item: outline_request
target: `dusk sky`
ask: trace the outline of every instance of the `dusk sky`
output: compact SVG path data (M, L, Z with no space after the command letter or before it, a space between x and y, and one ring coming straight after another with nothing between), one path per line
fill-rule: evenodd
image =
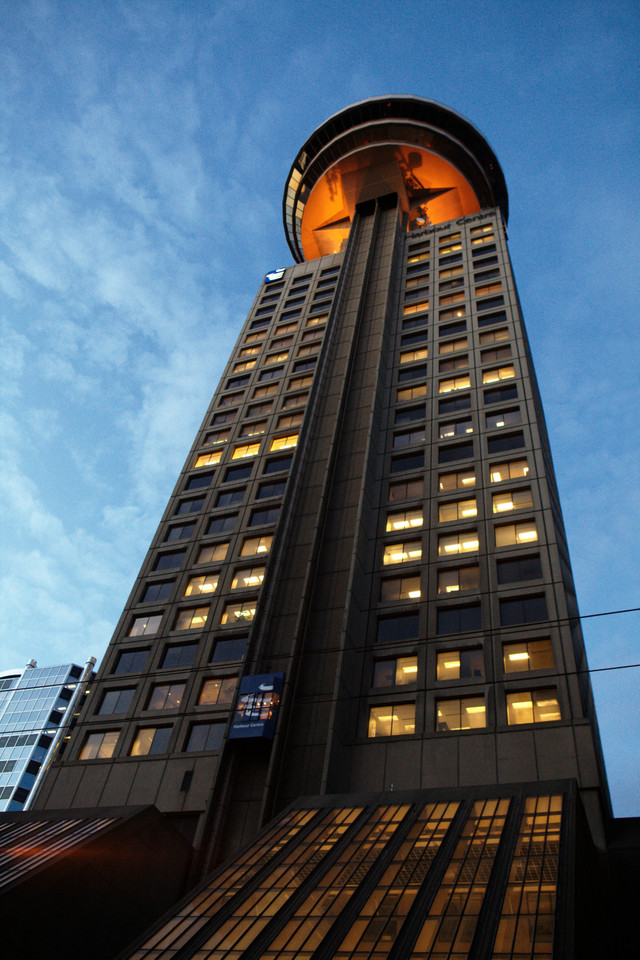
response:
M254 0L124 0L6 0L0 6L0 333L1 670L18 667L35 657L41 666L102 656L239 330L265 271L292 263L282 228L281 200L285 179L298 148L322 120L354 101L387 93L420 95L440 101L468 117L485 135L501 162L510 194L510 249L544 404L582 615L638 607L640 325L638 319L640 49L640 9L635 2L409 1L397 4L382 0L259 3ZM640 815L640 669L594 673L593 682L616 815ZM639 613L585 619L583 626L592 669L640 662Z

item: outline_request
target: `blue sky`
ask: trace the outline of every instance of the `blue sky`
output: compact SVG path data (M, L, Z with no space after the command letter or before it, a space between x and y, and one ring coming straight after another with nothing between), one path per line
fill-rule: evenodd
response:
M355 100L387 93L413 93L439 100L464 114L485 134L501 161L510 194L510 246L548 422L582 614L638 606L639 435L638 210L639 18L635 2L413 2L259 2L255 0L100 2L6 0L0 7L0 378L1 628L0 669L15 668L34 656L43 665L102 656L238 330L266 269L291 263L281 224L281 196L289 165L304 140L323 119ZM640 670L595 674L594 685L616 814L640 815ZM592 668L639 662L638 613L586 620L585 635Z

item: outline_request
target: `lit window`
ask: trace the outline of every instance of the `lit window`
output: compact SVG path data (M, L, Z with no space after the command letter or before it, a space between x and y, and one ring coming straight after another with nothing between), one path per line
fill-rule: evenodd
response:
M279 384L267 384L255 388L253 394L253 398L256 399L271 396L277 392L279 388Z
M106 759L111 758L114 753L119 734L119 730L113 730L89 734L86 739L79 755L79 760Z
M503 648L504 673L527 672L554 668L554 662L551 643L549 638L544 639L513 643L504 643Z
M153 686L147 705L146 709L151 710L167 710L179 707L183 699L186 684L182 682L175 683L157 684Z
M298 357L308 356L314 354L318 349L320 345L319 342L317 343L308 344L300 346L297 352Z
M500 292L503 287L502 282L496 282L482 285L475 288L475 297L482 297L491 294Z
M463 553L477 552L479 548L479 541L477 531L473 530L465 532L447 535L441 535L438 540L438 552L439 556L453 556Z
M290 390L300 390L306 387L310 386L313 381L312 375L308 375L302 377L294 378L289 381L287 389Z
M247 360L240 361L234 365L233 369L233 373L241 372L252 369L256 364L256 359L251 359Z
M472 227L469 232L471 236L476 236L481 235L488 234L493 232L493 227L492 223L488 223L483 225Z
M485 415L487 429L496 429L521 423L521 412L519 408L499 411ZM485 395L485 403L487 402Z
M307 327L316 325L325 322L328 318L328 313L324 313L316 316L310 317L307 321L305 325Z
M211 723L196 723L191 726L188 738L185 747L185 752L213 751L221 749L223 742L223 738L225 726L224 722L215 722Z
M227 442L231 433L230 429L226 429L213 432L206 435L204 441L205 446L215 445Z
M185 610L179 612L174 626L174 630L202 629L206 623L210 607L207 606Z
M401 402L423 397L427 395L427 388L425 384L421 384L414 387L399 389L396 394L396 398L397 402Z
M192 577L189 580L183 596L195 596L213 593L217 588L219 580L218 573Z
M222 451L219 450L204 454L197 457L194 463L194 468L199 468L206 465L216 464L219 463L222 456Z
M533 506L533 500L530 488L525 488L519 490L492 495L493 514L495 514L513 510L528 509Z
M299 434L296 433L285 436L272 439L269 449L269 452L280 450L297 446Z
M150 727L139 729L130 751L130 756L139 756L157 754L161 754L167 752L168 745L171 733L171 727Z
M267 420L262 420L251 423L244 424L241 429L239 436L244 437L261 435L265 432L267 424ZM234 450L234 455L231 459L236 459Z
M285 416L281 416L278 420L277 427L278 430L295 428L299 426L302 422L304 414L301 412L294 414Z
M447 268L439 270L438 275L440 280L446 279L450 277L458 276L463 273L463 266L458 266Z
M260 447L260 442L256 443L236 446L233 451L231 458L233 460L240 459L246 457L252 457L258 454Z
M484 672L483 653L481 648L473 648L469 649L455 650L437 653L437 681L467 679L484 680Z
M451 392L456 390L465 389L470 387L470 377L467 375L440 381L438 387L439 394Z
M507 694L507 721L509 725L557 721L561 720L561 714L556 689L552 687L530 691L521 691Z
M205 680L202 687L198 701L198 705L207 705L228 706L233 703L234 696L237 685L238 677L224 677Z
M446 594L457 593L463 591L479 589L479 568L477 565L443 569L438 571L438 583L437 590L438 594Z
M275 331L275 336L285 335L286 334L293 333L297 328L297 323L289 323L277 327Z
M467 336L453 340L444 342L439 344L439 354L445 354L455 352L469 348L468 347L468 340Z
M391 513L387 515L386 528L387 532L419 527L423 525L423 512L421 508L418 509L406 510L401 512Z
M428 356L428 347L422 347L424 348L401 352L400 355L400 364L404 364L422 359L426 359Z
M198 564L210 563L223 561L226 557L230 543L226 542L203 547L199 551L195 563Z
M135 692L135 688L116 688L118 689L109 690L104 693L97 714L102 715L109 715L121 713L126 713L130 706Z
M416 656L405 657L381 660L374 663L373 687L389 687L407 685L416 681L418 668Z
M491 383L512 378L515 376L515 371L513 365L507 365L502 367L492 369L484 370L482 374L482 380L483 384Z
M262 348L258 345L255 345L246 347L240 350L239 357L245 357L255 355L259 353Z
M429 299L424 300L419 302L418 303L404 306L403 311L404 316L428 310L429 308Z
M381 588L381 601L385 602L389 602L410 599L419 599L421 595L420 580L420 576L400 577L382 581Z
M461 302L465 300L465 295L464 291L439 296L439 303L441 306L448 305Z
M437 732L445 732L481 728L486 727L486 707L483 697L467 697L454 699L438 700L436 704L436 713L437 719L436 726Z
M409 480L392 483L389 486L389 493L388 497L389 501L395 501L412 498L422 497L424 488L422 479L416 480Z
M472 246L476 246L491 242L496 238L493 233L487 235L484 237L479 237L471 239Z
M480 334L479 341L481 345L485 345L509 339L510 334L507 326L502 328L499 328L486 332Z
M439 255L445 255L462 249L462 245L458 242L445 246L441 246L439 250Z
M256 600L248 600L241 603L226 604L220 621L222 625L237 625L250 622L254 619L256 610Z
M513 546L532 543L538 541L538 535L535 521L523 521L518 523L501 525L495 527L495 541L496 547L500 547Z
M250 333L245 337L245 343L254 343L261 340L265 338L266 331L261 331Z
M128 636L133 636L152 635L157 633L162 619L162 614L154 615L135 618L129 632Z
M428 251L417 254L408 257L407 262L408 264L412 264L424 261L430 259L430 254Z
M274 363L283 362L288 358L288 351L282 351L284 352L275 353L267 356L264 361L264 364L267 365Z
M270 551L273 539L270 534L265 536L248 538L243 543L240 554L242 556L251 556L266 553Z
M438 512L438 519L439 523L472 518L477 515L477 506L475 497L465 500L461 500L439 505Z
M420 270L418 276L412 276L407 278L405 286L405 290L410 290L415 287L425 286L428 282L429 274L429 267L426 263L422 270ZM427 286L424 290L428 290Z
M410 541L397 544L385 545L383 552L383 565L389 565L419 560L422 555L421 541Z
M231 584L231 589L241 589L260 586L264 578L266 568L263 565L258 567L247 568L236 571Z
M439 488L440 492L446 492L452 490L469 488L476 485L476 478L475 471L472 469L439 475Z
M398 704L379 707L371 707L369 715L368 738L414 734L415 730L415 704Z
M473 421L469 418L453 422L443 423L439 424L439 439L450 439L459 436L467 435L473 432Z
M529 476L529 469L527 459L520 459L501 463L492 464L490 468L490 479L492 483L502 482L509 479L517 479Z

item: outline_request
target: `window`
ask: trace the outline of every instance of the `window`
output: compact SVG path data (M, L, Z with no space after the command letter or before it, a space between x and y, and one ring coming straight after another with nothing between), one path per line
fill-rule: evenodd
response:
M424 465L424 453L421 451L415 453L394 457L391 461L390 472L394 473L412 469L422 468Z
M267 420L263 420L245 424L242 426L239 436L242 437L259 436L265 432L267 424ZM236 459L235 455L232 459Z
M203 466L215 464L219 463L222 456L222 451L218 450L197 457L194 463L194 468L199 468Z
M389 687L407 685L416 681L418 668L416 655L399 658L387 659L378 661L374 664L373 687Z
M317 362L317 358L306 360L302 360L295 362L293 368L294 372L298 373L309 370L313 370Z
M222 397L219 402L219 407L225 407L233 404L240 401L243 397L243 393L241 391L240 393L230 394ZM235 411L232 412L235 414Z
M492 505L493 513L496 514L508 511L523 509L529 509L533 507L533 500L530 488L524 488L519 490L501 493L496 493L492 495Z
M474 454L474 446L472 441L465 443L458 443L438 448L438 464L453 462L457 460L472 458Z
M276 328L275 333L276 336L293 333L297 330L298 324L296 323L290 323L288 324L280 325Z
M509 479L517 479L529 476L529 469L527 459L516 460L493 464L490 467L490 479L492 483L502 482Z
M170 527L165 537L165 542L173 542L191 537L195 529L196 523L190 523L188 524L183 524Z
M268 460L264 468L263 475L267 475L284 471L290 469L294 458L291 456Z
M468 566L442 569L438 571L438 583L437 590L438 594L447 594L470 590L479 590L479 566L475 565Z
M292 378L288 383L287 390L300 390L305 388L311 385L313 379L312 375L308 375L302 377Z
M487 447L489 454L494 454L523 448L525 444L524 436L521 430L517 432L505 435L493 436L488 437L487 442Z
M247 343L257 342L263 340L266 335L266 331L258 331L253 333L249 333L245 338L244 342ZM269 299L279 299L279 293L277 296Z
M173 683L155 684L152 688L146 707L147 710L166 710L178 708L183 700L186 683L181 681Z
M195 576L190 578L184 592L184 596L197 596L210 594L214 592L217 588L219 580L219 574L214 573L200 576Z
M419 599L421 595L420 580L420 576L399 577L382 581L380 598L382 602L390 602L411 599Z
M428 347L424 347L402 352L401 351L399 359L400 364L403 364L427 358L428 356Z
M388 565L413 561L421 559L422 551L421 542L417 540L395 544L385 545L383 552L383 565Z
M439 424L439 439L450 439L459 436L463 436L473 432L473 422L471 418L451 422L443 423Z
M452 699L440 700L436 701L436 728L438 732L444 732L482 728L486 727L486 707L483 697L467 697Z
M114 730L88 734L79 755L79 760L106 759L111 758L114 753L119 734L119 730Z
M439 373L449 373L461 370L466 370L469 366L468 354L463 354L455 358L440 360L439 363Z
M475 486L476 482L476 477L475 470L471 469L439 475L439 492L445 492L457 489L463 489Z
M460 276L441 282L439 284L438 288L439 292L443 292L451 290L458 288L464 287L464 278Z
M135 688L119 688L106 691L103 696L97 713L100 715L106 715L122 713L126 713L130 706L135 692Z
M265 365L269 365L275 363L279 363L285 361L288 357L288 350L268 355L265 359L264 362Z
M548 616L545 594L536 595L517 598L500 600L500 621L502 626L512 626L527 623L532 623L547 620Z
M299 426L302 422L304 416L302 412L299 412L294 414L282 416L278 419L277 428L279 430L294 428Z
M505 322L507 319L506 313L503 309L490 314L486 314L477 320L478 327L483 327L500 322ZM483 310L488 304L486 301L483 305Z
M370 708L367 736L370 738L413 734L415 730L415 703L399 704Z
M185 515L199 512L202 508L205 502L205 497L198 497L200 498L195 498L184 500L178 503L175 511L175 515Z
M501 547L514 546L536 542L538 538L537 528L534 520L518 522L517 523L501 525L495 527L495 543L496 547Z
M484 392L484 402L486 406L494 403L517 399L518 395L518 390L516 384L508 384L508 385L488 390Z
M220 621L222 625L237 625L249 622L253 620L255 616L257 600L247 600L241 603L236 603L226 604Z
M267 384L260 386L256 387L253 392L253 399L258 399L270 396L278 392L279 384Z
M225 542L203 547L199 550L195 562L197 564L222 562L226 557L229 546L229 542Z
M506 698L507 706L507 721L509 725L557 721L561 720L561 715L556 688L552 687L537 690L508 693Z
M403 306L403 316L406 316L412 314L429 310L429 299L425 299L413 304Z
M439 394L451 392L456 390L465 389L470 387L470 377L466 375L445 380L439 381L438 390Z
M215 645L211 658L211 663L234 662L239 661L243 659L247 643L247 637L238 637L228 640L219 640Z
M266 553L270 551L273 539L272 535L248 538L244 540L241 550L240 556L251 556L263 553Z
M471 408L471 399L470 394L464 394L464 395L448 397L438 400L438 410L439 414L449 414L463 410L467 410Z
M424 419L426 411L425 408L425 404L422 405L408 408L404 408L397 411L395 415L395 423L398 424L416 421Z
M217 426L231 422L237 417L237 409L224 411L213 416L211 423L211 426Z
M244 465L230 466L225 473L224 482L226 483L246 479L252 474L253 464L242 464Z
M250 378L249 374L244 376L236 377L228 380L226 385L226 389L235 389L246 386L249 382Z
M497 411L485 414L486 429L496 429L521 423L522 418L520 409L516 407L508 410Z
M114 674L137 673L142 670L146 662L148 654L148 648L141 650L128 650L120 653L113 671Z
M325 322L328 318L328 313L322 313L317 315L309 317L305 325L307 327L319 324ZM317 306L311 308L316 311Z
M235 527L238 515L236 514L229 515L211 518L206 531L207 534L217 534L232 531Z
M262 565L257 567L246 568L236 571L231 584L231 589L243 589L251 587L256 587L262 584L264 577L266 568Z
M463 304L454 308L440 310L438 319L440 323L464 317L467 310ZM460 329L466 329L466 323L465 326L460 325Z
M241 459L245 457L252 457L258 454L260 447L260 442L256 443L236 446L233 451L231 458L233 460Z
M215 505L217 507L228 507L242 502L247 488L240 488L238 489L221 492L217 497Z
M225 722L219 722L215 723L197 723L192 725L189 734L185 748L186 752L207 751L220 750L223 743L223 737L225 726Z
M238 679L237 677L227 677L223 678L216 678L205 680L202 686L198 701L198 705L208 705L227 706L231 705L233 701Z
M458 554L470 552L477 552L479 548L479 541L477 531L473 530L460 533L441 535L438 539L438 556L454 556Z
M389 486L389 492L388 497L389 501L395 501L423 496L423 482L421 478L417 480L409 480L391 483Z
M256 359L247 359L237 362L233 367L233 373L237 373L249 370L253 368L256 364ZM233 384L237 383L237 381Z
M480 334L479 339L480 344L484 346L488 344L508 340L510 335L509 329L506 327L499 328L486 332Z
M423 525L423 513L422 508L418 508L399 512L389 513L387 516L385 528L387 532L400 530L419 527Z
M286 409L304 404L308 399L309 393L301 393L285 397L282 405L283 409Z
M206 606L187 609L179 612L174 625L174 630L202 629L205 625L208 617L210 607Z
M477 506L475 497L463 500L455 501L439 505L438 512L438 522L449 522L457 520L468 519L477 516Z
M251 526L266 524L276 522L279 516L280 510L280 506L268 507L270 508L258 509L253 511L248 525Z
M502 367L484 370L482 373L482 383L484 384L496 382L502 380L513 378L515 375L515 371L514 366L511 364Z
M488 242L495 239L492 235L485 238L487 239L476 240L472 240L472 244L482 243L483 244L488 244L482 249L472 250L472 256L475 257L483 256L488 253L492 253L496 251L496 245Z
M197 489L201 489L209 486L212 482L214 477L214 473L202 473L191 477L190 477L185 486L185 490L189 491Z
M171 595L175 580L152 583L147 585L142 598L142 602L159 602L168 600Z
M137 732L135 739L130 751L130 756L140 756L166 753L171 733L172 727L152 727L140 728Z
M425 326L428 322L428 315L422 315L418 316L407 317L403 320L402 325L402 329L412 329L416 327L420 327Z
M295 447L298 441L299 434L296 433L285 436L272 439L269 449L269 452Z
M297 352L298 357L308 356L314 353L318 350L320 344L318 342L316 343L308 344L300 346Z
M505 673L526 672L554 668L554 662L551 643L549 638L513 643L504 643L503 648L503 660Z
M206 434L204 440L203 445L207 446L211 446L227 442L231 433L230 428L225 430L219 430Z
M189 642L191 643L171 644L166 647L161 664L161 669L172 669L190 667L194 661L199 646L198 642Z
M427 392L427 388L425 384L421 384L413 387L397 390L396 397L397 402L402 402L415 399L426 396Z
M437 681L468 679L484 680L484 670L483 653L481 648L469 648L471 649L453 650L437 653Z
M259 382L262 382L270 380L276 379L282 375L284 367L275 367L270 369L266 369L261 372L258 377Z
M489 223L471 228L469 232L471 236L475 236L492 233L493 231L493 225L490 221Z
M322 329L311 329L302 334L301 341L306 342L312 340L322 337L324 330ZM319 339L316 348L320 345Z
M401 382L418 378L422 378L426 377L427 369L425 364L421 364L419 365L405 370L401 370L398 374L398 381Z
M422 342L426 340L428 336L428 331L426 327L425 328L414 333L406 334L401 337L401 343L403 347Z
M500 277L501 273L500 269L497 266L490 269L483 269L479 272L474 273L474 283L484 283ZM474 270L478 270L479 267L485 267L484 263L473 262Z
M239 353L239 357L244 357L253 356L260 353L261 347L258 345L253 345L242 348Z
M492 283L487 283L475 287L475 297L483 297L494 293L498 293L504 288L500 280Z
M466 320L458 320L457 322L439 326L439 338L442 339L443 337L452 336L466 331L467 327Z
M478 603L462 606L448 607L438 610L437 615L437 633L441 634L474 631L481 629L481 605Z
M411 431L407 431L393 435L393 445L394 449L401 448L415 444L424 442L426 438L426 431L424 426Z
M468 348L468 339L467 336L453 340L439 343L439 354L446 354L459 351L460 350L464 350Z
M410 613L392 617L386 617L378 619L377 640L378 643L387 643L414 640L418 638L419 620L418 613Z
M130 637L134 636L153 635L158 631L162 618L162 614L137 617L134 619L128 634Z
M535 579L540 579L542 576L542 566L540 556L536 554L528 557L501 560L497 561L497 578L499 584L507 584Z
M247 410L247 417L251 418L263 415L270 412L273 405L273 400L251 405Z
M282 495L284 493L286 486L286 480L282 480L274 482L261 484L258 490L257 499L263 499Z
M465 297L465 291L461 291L455 293L447 294L439 296L439 304L442 306L457 303L464 301Z

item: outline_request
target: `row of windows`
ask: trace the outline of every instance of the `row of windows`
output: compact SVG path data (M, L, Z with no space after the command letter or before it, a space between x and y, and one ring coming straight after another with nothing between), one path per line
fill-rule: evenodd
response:
M167 753L173 726L151 726L138 728L127 755L134 757ZM225 727L225 722L203 722L191 724L182 749L186 752L219 750L222 746ZM120 734L118 729L87 734L79 755L79 760L108 759L113 757Z
M168 643L165 647L157 668L163 670L176 669L183 669L193 665L200 645L198 641L188 641L181 643ZM233 663L243 659L248 639L246 635L227 639L218 639L214 644L209 660L211 664ZM119 654L112 671L113 675L139 674L145 669L150 651L149 647L130 650L123 650Z
M204 679L197 701L198 706L230 707L233 703L238 677L218 677ZM144 709L151 711L163 711L179 708L183 701L186 687L186 681L181 680L154 684L146 701ZM95 713L99 715L107 715L124 714L129 710L136 691L135 686L106 690Z

